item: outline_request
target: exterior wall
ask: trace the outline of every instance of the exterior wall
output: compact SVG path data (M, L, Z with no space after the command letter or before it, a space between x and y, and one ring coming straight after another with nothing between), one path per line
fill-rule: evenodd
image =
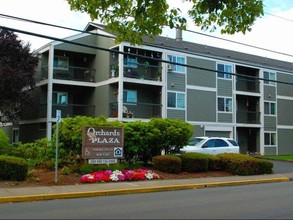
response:
M96 81L98 82L103 81L109 79L110 75L110 61L109 56L112 56L112 54L106 51L99 50L95 50L96 54L95 64L94 68L96 69ZM108 38L98 38L100 37L96 38L96 45L100 47L106 48L110 48L114 46L115 45L113 40Z
M264 91L263 96L264 94L264 100L269 101L276 101L276 87L272 86L264 86Z
M91 100L96 107L95 110L95 115L98 116L100 115L109 116L109 107L110 109L109 96L110 92L108 91L110 90L109 85L103 85L105 86L100 86L95 89L94 95Z
M278 83L278 87L277 94L280 96L288 96L293 97L293 92L292 85L288 84ZM278 81L285 82L293 82L293 74L286 74L278 72L276 77Z
M168 109L168 113L166 114L168 114L168 118L175 119L179 119L185 121L185 111L183 110L172 109Z
M293 129L278 129L278 138L277 136L278 144L278 154L281 155L286 155L293 154Z
M217 88L218 96L221 96L232 97L232 91L233 93L232 84L232 80L228 80L218 79L217 82Z
M277 120L278 125L285 125L292 126L293 124L293 100L278 99L277 104L277 108L278 122Z
M212 122L216 122L217 107L216 104L216 92L205 91L199 90L194 90L188 89L187 92L187 121L197 121Z
M233 121L233 114L231 113L218 113L218 122L228 123L232 123Z
M265 147L264 150L264 155L277 155L277 148L275 147Z
M203 87L208 87L215 88L216 86L216 76L215 72L200 69L192 68L187 68L187 84L189 85L193 85ZM202 68L211 69L215 69L216 64L215 61L213 61L195 58L189 57L187 59L187 64L190 65L197 66Z
M275 116L264 116L264 130L267 131L276 131L276 120L277 120Z
M64 43L62 43L55 46L56 51L57 50L62 50L76 52L92 54L95 54L96 50L96 49L93 48L80 46L72 44ZM70 41L73 42L74 42L87 45L95 45L96 36L94 35L91 35L84 37L73 40Z
M185 74L177 73L175 73L171 72L167 74L167 89L171 91L180 91L185 92L186 83L185 82Z
M205 134L207 136L222 137L228 137L229 139L231 132L227 131L226 131L206 131Z

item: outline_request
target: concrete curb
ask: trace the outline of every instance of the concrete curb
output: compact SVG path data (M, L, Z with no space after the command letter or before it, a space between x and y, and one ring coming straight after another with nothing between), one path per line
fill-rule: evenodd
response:
M267 178L255 180L228 181L208 183L186 184L179 185L161 186L138 188L121 189L107 190L94 191L80 192L60 193L56 194L46 194L34 195L18 196L0 197L0 203L18 202L35 201L45 200L62 199L76 198L89 197L103 196L118 195L126 194L145 193L164 191L182 190L191 189L196 189L208 187L232 186L241 185L256 184L265 183L282 182L286 182L290 181L290 177L280 177L276 178Z

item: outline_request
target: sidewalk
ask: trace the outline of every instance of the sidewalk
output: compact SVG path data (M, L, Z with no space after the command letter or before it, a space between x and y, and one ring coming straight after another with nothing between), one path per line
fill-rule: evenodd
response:
M271 174L265 175L243 176L214 177L204 178L185 179L165 180L159 180L127 182L84 184L61 186L25 187L21 188L4 188L0 189L0 203L19 202L41 200L63 199L68 198L90 197L97 196L119 195L124 194L142 193L164 191L178 190L191 189L195 189L207 187L230 186L234 185L257 184L262 183L285 182L293 180L293 173L288 173L284 174Z

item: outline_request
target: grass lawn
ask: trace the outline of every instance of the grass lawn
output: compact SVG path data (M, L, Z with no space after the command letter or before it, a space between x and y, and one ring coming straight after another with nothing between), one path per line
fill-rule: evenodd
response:
M293 161L293 155L264 155L266 156L262 156L262 158L267 159L273 159L280 160L289 161Z

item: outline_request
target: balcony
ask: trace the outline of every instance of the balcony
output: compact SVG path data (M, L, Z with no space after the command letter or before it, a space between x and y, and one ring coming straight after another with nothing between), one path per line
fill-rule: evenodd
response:
M61 66L63 67L58 67L53 69L53 77L54 79L69 80L76 81L91 82L95 82L95 69L86 68L70 66ZM46 67L42 67L41 78L42 79L48 79L48 66L44 66Z
M252 124L260 124L260 112L250 111L237 111L236 118L237 123Z
M238 76L237 75L236 82L236 88L238 91L251 92L259 93L259 81L248 77Z
M95 106L94 105L90 105L72 104L68 104L64 105L58 104L53 104L52 107L52 117L55 118L56 116L56 110L61 110L61 116L62 118L80 116L85 116L94 117L95 110ZM40 107L40 117L47 117L47 104L42 104Z
M127 65L124 65L123 70L123 76L128 78L141 79L156 81L161 81L162 79L162 67L155 65L151 65L146 62L142 64L138 63L127 63ZM110 66L110 77L119 77L118 64L113 64L111 65Z
M161 104L149 103L138 103L134 104L124 104L123 107L123 118L133 118L148 119L154 117L161 117ZM110 117L118 117L118 104L117 102L114 102L110 103L110 114L109 112Z

